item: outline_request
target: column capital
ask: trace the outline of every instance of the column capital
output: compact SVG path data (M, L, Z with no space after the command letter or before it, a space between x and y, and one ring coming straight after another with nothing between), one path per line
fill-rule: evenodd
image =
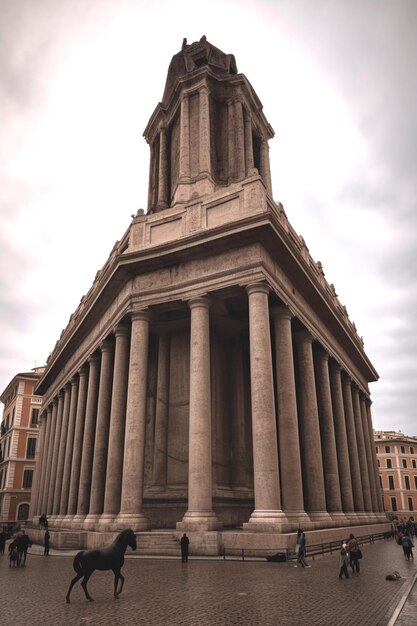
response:
M211 304L211 300L207 294L201 294L203 295L196 296L188 300L188 305L190 309L197 308L195 307L200 307L209 308Z
M100 358L98 354L96 353L94 353L88 357L88 362L90 365L98 363L98 362Z
M79 368L78 373L79 377L81 378L86 376L87 374L87 366L84 364Z
M75 375L70 379L70 383L72 387L74 387L78 384L78 380L76 376Z
M270 293L271 289L267 283L265 282L257 282L255 283L250 283L245 287L246 291L249 296L253 294L254 293L263 293L268 295Z
M319 359L328 362L330 357L329 358L329 354L327 351L321 344L317 343L315 347L315 352Z
M278 305L280 306L275 306L271 308L270 313L272 318L275 319L284 319L291 320L294 316L294 315L291 311L287 305Z
M331 369L336 373L340 375L342 371L342 367L338 362L334 360L330 360L329 363Z
M132 322L140 320L145 321L150 321L151 317L151 312L148 309L144 309L140 310L130 311L130 317Z
M111 338L107 338L103 340L100 345L100 349L102 353L110 351L113 348L114 344L112 339Z
M113 333L115 337L122 336L127 336L130 332L130 328L128 324L121 322L113 329Z
M306 329L302 329L302 330L295 331L293 334L295 340L297 344L306 343L312 344L314 339L311 333Z

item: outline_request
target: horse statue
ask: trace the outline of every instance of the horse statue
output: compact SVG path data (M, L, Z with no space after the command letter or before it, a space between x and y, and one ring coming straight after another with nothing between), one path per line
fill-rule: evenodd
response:
M114 583L114 598L117 600L123 588L124 582L124 578L121 573L121 569L124 563L124 557L127 547L130 546L132 550L136 550L137 546L135 534L132 529L124 529L116 538L112 544L101 549L94 549L78 552L74 558L73 565L76 575L71 581L66 597L66 602L70 604L70 595L73 587L77 581L83 578L81 583L88 601L94 601L87 589L87 582L95 570L112 570L115 576ZM120 588L118 591L118 583L121 580Z

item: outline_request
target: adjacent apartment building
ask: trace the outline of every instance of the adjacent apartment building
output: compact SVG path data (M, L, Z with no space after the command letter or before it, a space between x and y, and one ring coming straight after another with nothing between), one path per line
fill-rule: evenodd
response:
M3 415L0 428L0 526L9 527L28 520L32 484L37 446L39 417L42 404L42 397L34 395L35 387L45 368L38 367L29 372L16 374L1 395L0 400L4 404Z
M374 435L384 507L387 513L392 513L400 517L417 516L417 437L412 437L405 435L401 432L389 431L374 431Z

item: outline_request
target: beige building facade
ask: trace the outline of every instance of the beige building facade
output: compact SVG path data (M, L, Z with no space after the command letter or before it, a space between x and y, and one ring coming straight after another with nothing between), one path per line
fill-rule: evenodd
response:
M150 147L148 212L140 209L70 319L54 349L37 390L45 398L41 424L41 454L32 511L34 518L45 511L52 529L85 532L89 543L103 540L120 528L130 527L139 532L159 528L191 533L201 552L218 551L227 540L254 541L254 537L282 537L300 527L312 530L359 526L376 528L385 523L372 431L369 385L378 375L364 352L363 343L319 264L312 259L303 238L295 233L281 204L273 201L268 144L274 133L263 112L261 102L246 77L238 73L234 57L215 48L204 38L183 48L171 61L162 102L157 106L143 134Z
M401 519L408 519L411 515L416 519L417 511L417 437L409 437L400 432L390 431L374 431L374 437L379 473L384 505L386 512Z

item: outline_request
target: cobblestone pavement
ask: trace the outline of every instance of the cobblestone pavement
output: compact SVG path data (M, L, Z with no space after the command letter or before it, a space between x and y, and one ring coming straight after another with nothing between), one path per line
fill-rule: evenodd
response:
M7 555L0 556L0 623L4 626L65 626L100 625L175 626L386 626L417 569L413 561L406 561L400 548L392 539L364 546L361 573L346 580L338 580L338 554L327 555L310 562L311 569L294 568L293 563L270 563L266 561L238 561L192 558L185 565L178 559L139 558L129 551L124 567L125 585L120 600L113 600L113 576L111 572L95 572L87 585L95 602L87 602L79 582L74 588L69 605L64 601L68 585L73 576L72 555L51 551L51 557L42 557L40 547L33 546L28 556L26 567L9 569ZM396 626L411 626L416 623L416 590L413 599L407 600ZM385 581L385 575L396 570L404 577L398 581ZM410 616L405 614L410 607Z

